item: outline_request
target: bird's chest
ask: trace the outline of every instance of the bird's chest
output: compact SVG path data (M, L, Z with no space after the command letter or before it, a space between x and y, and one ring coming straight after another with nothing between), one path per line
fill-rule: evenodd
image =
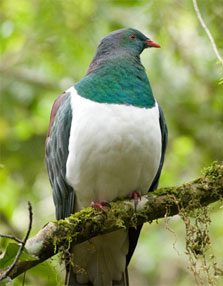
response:
M97 103L76 95L71 98L71 102L73 115L69 144L69 153L66 167L67 167L66 175L69 183L75 189L77 197L78 208L88 206L91 201L110 201L116 198L126 197L130 192L137 191L144 193L148 190L155 176L159 166L161 155L161 135L159 123L159 113L157 105L150 109L140 108L132 106L113 104Z

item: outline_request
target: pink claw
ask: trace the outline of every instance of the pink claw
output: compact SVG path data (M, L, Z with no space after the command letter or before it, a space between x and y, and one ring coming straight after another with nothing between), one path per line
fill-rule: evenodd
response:
M100 210L105 213L106 213L105 208L104 210L104 206L106 206L110 208L111 208L111 205L107 202L103 200L104 201L98 202L100 203L92 201L90 205L91 207L96 208Z
M136 208L138 204L139 198L141 201L141 193L137 191L133 191L135 192L131 192L129 195L130 199L133 199L134 200L134 204L135 210L136 212Z

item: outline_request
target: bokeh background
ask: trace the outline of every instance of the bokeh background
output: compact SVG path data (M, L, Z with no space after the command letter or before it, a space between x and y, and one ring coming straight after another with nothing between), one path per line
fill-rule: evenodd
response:
M192 0L165 0L161 1L135 0L131 1L125 0L54 0L1 0L0 5L0 49L1 53L0 72L1 81L0 90L0 141L1 147L0 170L0 233L16 235L22 238L26 231L28 223L27 200L33 204L34 222L31 235L35 235L40 228L49 221L54 219L54 208L44 160L44 148L51 107L56 97L84 76L101 38L113 30L126 27L135 27L161 45L162 49L152 49L144 51L142 59L152 86L154 94L164 111L169 130L169 142L163 172L161 177L160 186L171 186L181 184L201 175L201 170L215 160L223 161L223 84L219 84L222 74L222 68L216 58L209 40L198 20L194 10ZM169 226L176 232L176 251L173 246L175 238L166 228L163 220L145 225L130 266L130 280L133 286L160 285L177 286L195 285L194 278L188 269L189 263L185 251L185 228L180 218L176 216L169 221ZM64 267L60 265L56 257L26 272L25 285L62 285ZM199 1L201 13L215 40L221 55L223 55L223 0ZM210 205L210 211L212 222L210 228L213 250L219 266L223 269L223 209L220 203ZM8 242L6 239L0 241L0 247L4 250ZM20 285L23 277L15 278L15 285ZM223 285L223 280L219 277L217 285Z

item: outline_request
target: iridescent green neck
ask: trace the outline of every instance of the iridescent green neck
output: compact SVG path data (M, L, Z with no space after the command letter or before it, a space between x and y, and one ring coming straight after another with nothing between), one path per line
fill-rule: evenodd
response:
M123 104L149 108L153 107L155 103L149 81L147 77L143 66L141 65L139 57L134 56L115 56L110 59L92 62L88 74L81 80L77 83L75 85L79 95L86 98L100 103Z

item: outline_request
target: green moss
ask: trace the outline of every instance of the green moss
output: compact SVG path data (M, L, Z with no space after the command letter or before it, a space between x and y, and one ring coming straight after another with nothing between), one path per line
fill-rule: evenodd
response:
M183 221L184 221L186 234L185 236L186 246L186 254L188 255L190 263L189 269L191 270L195 278L196 284L201 285L216 285L216 273L217 265L215 261L215 257L213 253L210 256L211 242L209 234L209 226L211 222L207 207L201 207L199 200L192 201L184 208L180 208L179 214ZM213 258L209 261L209 257ZM193 208L196 207L196 209Z
M217 161L214 161L211 166L210 166L206 168L204 168L202 172L204 176L207 176L213 179L215 179L220 176L222 177L223 173L223 164L218 164Z
M158 189L151 193L148 193L148 196L155 196L153 195L159 196L171 194L172 195L178 195L178 192L177 187L165 187L167 188Z
M186 184L176 187L163 188L147 194L146 196L148 200L142 210L136 212L132 204L127 202L120 201L112 202L110 208L106 208L106 213L90 208L86 208L66 219L55 222L58 227L52 238L51 238L56 251L62 251L62 259L70 260L69 253L71 243L78 243L97 235L106 233L120 229L126 229L130 227L135 227L140 224L162 217L179 213L184 222L186 231L186 253L188 254L190 262L190 268L196 277L197 276L199 266L206 274L206 279L210 285L214 285L215 277L214 273L216 265L213 263L209 265L210 272L204 266L209 264L206 258L206 252L210 250L211 243L208 230L210 222L210 219L206 208L201 206L213 201L216 201L223 193L222 187L223 183L223 166L213 162L213 165L204 171L204 176ZM200 273L196 279L201 279Z

